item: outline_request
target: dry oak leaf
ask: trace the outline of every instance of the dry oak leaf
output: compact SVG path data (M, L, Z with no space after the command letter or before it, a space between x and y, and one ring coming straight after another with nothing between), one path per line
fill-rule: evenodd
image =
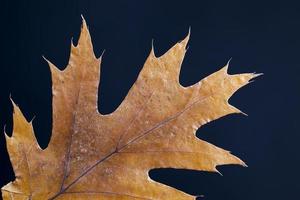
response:
M6 136L7 147L15 174L16 179L2 188L2 195L5 200L71 200L96 199L111 200L115 199L128 200L190 200L196 197L152 180L148 176L148 170L155 168L174 168L210 171L216 171L216 165L236 164L245 165L243 161L226 151L196 137L195 132L201 126L213 120L232 113L242 113L227 102L230 96L257 75L252 73L229 75L227 71L227 66L189 87L184 87L179 84L179 72L186 50L189 35L182 41L176 44L162 56L156 57L152 49L136 81L119 107L111 114L103 115L98 112L97 100L101 58L95 57L89 32L84 19L77 47L72 44L69 63L65 70L61 71L48 61L52 73L53 107L53 123L51 139L47 148L42 150L37 143L31 122L26 120L18 107L14 103L13 126L13 136Z

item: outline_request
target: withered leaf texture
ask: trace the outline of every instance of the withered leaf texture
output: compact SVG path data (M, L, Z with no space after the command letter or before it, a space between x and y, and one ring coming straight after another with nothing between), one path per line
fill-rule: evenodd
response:
M189 87L180 86L179 79L180 68L186 51L189 35L183 40L175 45L160 57L156 57L152 49L136 81L119 107L112 114L103 115L99 113L97 107L101 57L97 59L94 54L90 35L84 19L80 37L77 46L72 45L69 63L65 70L61 71L48 61L52 73L53 113L53 123L51 141L46 149L41 149L37 143L31 122L27 121L18 107L13 103L14 108L13 121L13 133L11 137L6 134L6 143L12 165L15 173L16 179L2 188L2 195L5 200L112 200L138 200L142 199L153 200L191 200L195 197L150 179L148 173L151 168L172 168L208 171L216 171L218 165L236 164L245 166L244 162L227 151L217 147L196 137L195 133L198 128L213 120L232 113L242 113L237 109L228 103L228 99L240 88L248 83L257 74L249 73L231 75L227 73L227 66Z

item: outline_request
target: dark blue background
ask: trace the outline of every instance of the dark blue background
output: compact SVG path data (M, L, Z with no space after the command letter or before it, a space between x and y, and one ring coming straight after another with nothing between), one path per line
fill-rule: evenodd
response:
M286 1L279 2L271 1L195 1L180 0L166 1L105 1L89 0L15 1L4 0L1 4L0 104L0 128L7 124L7 131L11 134L12 120L12 108L9 98L9 93L23 111L28 120L35 116L34 127L41 146L46 147L51 133L51 82L49 68L41 56L44 55L63 70L68 61L71 36L77 41L81 23L80 13L84 15L89 25L94 44L96 55L100 55L102 51L106 49L103 61L99 104L101 113L109 113L118 106L135 80L150 50L152 37L154 41L156 54L160 55L187 34L190 25L192 29L188 51L182 67L180 82L185 86L192 84L219 69L232 57L229 73L250 72L262 72L266 75L241 90L229 101L250 116L232 115L207 124L198 131L198 137L231 151L245 161L250 167L228 166L218 167L224 176L211 173L168 169L151 171L151 178L193 194L202 194L206 196L199 199L215 200L219 199L232 200L264 200L299 199L300 184L299 180L300 158L299 153L300 133L298 128L300 95L299 61L300 55L300 8L298 4ZM14 176L5 147L4 134L0 134L0 187L12 180Z

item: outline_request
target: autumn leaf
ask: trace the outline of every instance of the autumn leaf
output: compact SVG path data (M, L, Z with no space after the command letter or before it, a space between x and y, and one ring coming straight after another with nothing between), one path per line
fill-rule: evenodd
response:
M196 137L195 133L198 128L213 120L232 113L242 113L227 102L230 96L257 75L252 73L230 75L226 72L228 65L197 83L188 87L184 87L179 84L179 72L186 51L189 35L183 40L175 45L162 56L156 57L152 49L136 81L121 104L113 113L105 115L100 114L97 107L101 57L95 57L89 32L85 20L83 24L77 47L72 44L69 63L65 70L61 71L48 61L52 73L53 113L53 123L51 141L46 149L41 149L37 143L31 122L26 120L17 105L13 104L14 108L13 121L13 136L6 136L7 147L15 174L16 179L2 188L2 195L5 200L63 200L100 199L109 200L118 199L127 200L140 199L163 200L189 200L195 197L150 179L148 173L151 168L172 168L189 169L215 172L218 165L236 164L245 166L244 162L227 151L217 147Z

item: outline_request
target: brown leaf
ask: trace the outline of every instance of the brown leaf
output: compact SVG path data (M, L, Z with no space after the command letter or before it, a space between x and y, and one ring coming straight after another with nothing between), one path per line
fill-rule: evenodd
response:
M48 61L51 70L53 87L53 123L52 136L48 147L42 150L37 143L31 123L26 120L18 107L14 103L13 128L13 137L6 136L8 150L15 174L16 179L2 188L3 199L29 200L105 199L137 199L186 200L196 198L192 196L175 189L151 180L148 175L149 170L155 168L176 168L209 171L216 171L216 165L236 164L245 165L241 160L224 150L197 138L194 133L201 126L211 121L231 113L241 113L227 102L230 96L257 75L250 73L234 75L228 75L227 70L228 65L197 83L188 87L184 87L179 84L179 72L186 51L189 35L182 41L178 43L160 57L156 57L152 49L137 80L119 107L111 114L103 115L98 112L97 99L101 58L96 58L93 52L93 47L86 23L83 19L83 25L77 47L72 45L69 63L65 70L61 71Z

